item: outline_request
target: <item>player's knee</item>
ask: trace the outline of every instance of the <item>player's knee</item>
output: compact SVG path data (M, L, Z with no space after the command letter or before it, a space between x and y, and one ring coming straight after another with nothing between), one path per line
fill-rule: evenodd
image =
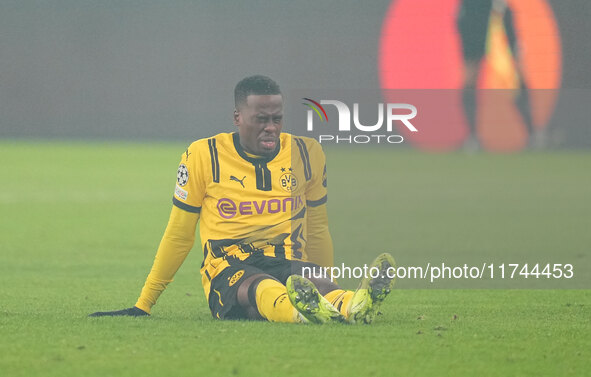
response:
M263 274L257 274L250 276L241 283L238 288L237 295L237 300L239 304L247 314L250 319L262 319L257 309L256 296L256 290L260 282L264 280L270 279L276 281L276 279L269 275ZM280 285L282 283L276 282Z

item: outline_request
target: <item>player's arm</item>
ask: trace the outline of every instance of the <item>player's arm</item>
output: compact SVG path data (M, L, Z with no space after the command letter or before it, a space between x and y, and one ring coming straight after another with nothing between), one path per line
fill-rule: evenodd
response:
M155 257L154 263L135 306L147 313L150 313L152 307L156 302L158 298L173 278L193 246L195 238L195 230L200 214L188 212L173 205L168 224Z
M94 313L90 316L136 316L149 315L152 307L166 287L170 283L194 244L196 225L199 219L200 208L204 192L203 182L200 178L200 167L196 149L189 149L196 153L190 160L189 156L193 153L188 150L183 156L177 175L177 183L173 200L173 205L167 226L157 251L153 265L138 299L134 307L118 311Z
M169 221L158 249L156 255L152 268L147 278L139 298L134 307L117 311L107 312L97 312L90 315L95 317L100 316L142 316L149 315L152 307L166 287L172 281L174 276L184 261L191 249L194 242L196 225L200 214L188 212L177 207L173 206L170 216Z
M329 231L326 204L321 205L316 207L308 206L308 236L306 250L309 261L324 267L329 267L334 265L334 254L332 238Z
M306 253L309 261L318 265L329 267L334 265L334 253L332 239L329 231L327 211L327 182L325 156L320 145L314 140L310 146L310 162L312 169L312 178L308 189L306 193L307 201L307 236Z

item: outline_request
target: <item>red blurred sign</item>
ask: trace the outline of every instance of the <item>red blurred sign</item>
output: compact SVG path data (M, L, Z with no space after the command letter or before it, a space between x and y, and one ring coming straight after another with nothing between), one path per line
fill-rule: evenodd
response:
M400 129L406 140L418 147L431 150L448 150L458 148L470 134L461 91L465 86L466 64L462 52L462 40L458 27L458 16L462 0L394 0L384 19L379 50L379 70L380 80L386 102L408 102L418 107L417 127L421 132L413 133ZM561 79L561 58L560 37L553 13L546 0L494 0L490 3L501 3L511 12L514 29L514 48L510 50L502 15L497 23L493 11L488 17L485 51L480 62L477 80L474 84L476 88L476 128L481 146L490 151L512 151L521 149L528 141L525 118L515 102L520 90L526 91L533 130L538 131L545 128L553 112ZM410 99L406 90L403 99L397 89L450 89L433 91L418 90Z

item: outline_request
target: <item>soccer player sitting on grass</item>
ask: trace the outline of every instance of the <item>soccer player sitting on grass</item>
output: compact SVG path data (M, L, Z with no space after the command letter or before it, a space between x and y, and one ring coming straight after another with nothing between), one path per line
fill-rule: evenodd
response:
M319 268L333 264L333 247L328 228L326 204L327 192L325 156L319 143L312 139L281 133L283 119L283 98L278 85L266 76L251 76L240 81L235 88L234 124L239 128L237 133L224 133L194 142L181 156L170 218L150 272L135 306L124 310L94 313L90 316L147 316L193 246L196 226L200 219L200 233L204 254L201 270L202 283L213 317L221 319L263 319L276 322L360 322L371 323L381 303L392 288L393 280L387 277L386 271L395 264L390 254L382 254L371 265L381 270L378 278L365 277L355 292L343 290L326 276L307 279L301 276L303 267Z

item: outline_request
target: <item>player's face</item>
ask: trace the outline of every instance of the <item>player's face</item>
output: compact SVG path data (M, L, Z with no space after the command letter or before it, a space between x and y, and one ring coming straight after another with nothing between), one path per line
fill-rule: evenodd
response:
M234 123L238 127L241 145L245 151L253 154L262 156L272 154L279 144L279 136L282 128L283 120L283 101L281 95L248 95L246 99L246 103L241 105L234 113Z

